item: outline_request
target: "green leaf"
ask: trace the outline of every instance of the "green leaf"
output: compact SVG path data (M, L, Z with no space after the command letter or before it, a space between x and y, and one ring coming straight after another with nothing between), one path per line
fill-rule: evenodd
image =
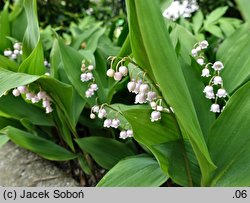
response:
M201 28L203 23L204 17L202 11L199 10L193 17L192 19L193 21L193 29L195 34L197 34Z
M0 68L0 78L1 82L0 91L0 95L1 97L4 93L6 91L13 88L23 85L29 84L35 81L40 77L37 76L29 75L22 73L17 73Z
M11 43L10 42L6 37L10 35L10 27L9 16L8 11L9 3L6 3L2 12L0 12L0 43L0 52L4 51L6 48L10 48L11 47Z
M159 166L156 160L152 157L144 155L135 156L121 161L108 172L101 180L97 185L97 187L156 187L162 185L168 178L168 176L164 175Z
M217 60L222 61L225 67L221 73L221 75L223 78L223 83L226 90L231 94L236 90L250 78L250 71L249 67L250 63L250 59L249 55L250 49L250 37L248 33L250 32L250 28L246 25L239 29L232 35L223 42L219 49L217 53Z
M210 180L209 186L225 186L242 187L250 185L250 144L249 127L250 119L249 115L250 111L250 107L249 103L250 99L250 82L248 82L237 91L229 100L224 111L221 114L217 120L212 128L209 136L208 145L211 155L217 168Z
M200 184L200 178L199 173L191 174L193 170L190 169L190 165L193 169L193 164L197 168L198 163L195 157L190 157L194 154L192 151L190 146L187 148L184 143L180 136L180 131L176 122L173 115L174 114L162 113L162 117L160 122L151 123L150 118L151 110L145 107L139 110L137 106L129 106L119 105L119 109L123 112L123 114L127 120L131 125L133 129L134 135L135 140L140 143L146 146L154 155L159 163L160 166L164 173L166 174L176 183L183 186L188 186L194 184L193 180L197 186ZM187 162L192 162L192 166L190 163Z
M102 24L99 23L97 24L94 25L94 26L87 30L84 30L83 33L78 36L77 36L76 40L72 42L71 46L75 49L79 49L82 43L86 41L91 35L96 32L99 27L100 29L100 25Z
M35 125L48 126L53 126L54 124L53 120L52 119L49 115L46 115L44 110L37 107L33 105L27 103L20 97L15 97L9 93L9 95L1 97L0 100L0 115L8 118L12 118L18 120L22 120L24 119L30 122Z
M44 60L42 44L40 39L39 28L36 10L37 10L36 0L24 0L24 6L28 25L27 26L24 37L23 42L23 58L24 60L20 66L19 69L20 72L24 72L29 74L38 75L42 75L45 73Z
M143 0L145 1L139 0L137 1L127 0L128 6L129 22L131 26L130 31L136 26L139 31L140 35L134 34L137 41L136 45L131 39L131 44L134 56L137 61L148 60L151 68L162 92L164 98L173 108L175 112L175 115L182 131L183 136L189 139L199 162L203 177L202 182L206 182L211 172L215 168L208 152L207 148L196 114L194 106L179 63L171 42L168 32L161 14L159 6L157 1ZM143 49L143 45L145 51L143 54L139 49ZM150 72L147 73L151 76ZM134 37L130 35L131 38Z
M219 38L224 38L223 34L219 26L213 25L209 25L205 27L205 30L209 32L213 35Z
M7 135L13 142L21 147L31 151L46 159L54 161L63 161L75 159L78 156L76 155L54 143L53 142L24 131L11 127L6 127L0 131L0 133Z
M248 0L236 0L237 5L243 17L247 23L250 23L250 15L249 11L250 9L250 5Z
M226 12L228 8L227 6L223 7L220 7L216 9L206 17L206 20L204 22L204 26L205 28L210 25L213 24L217 23L217 22Z
M87 138L83 138L77 139L75 140L80 147L81 149L90 154L97 163L104 168L109 169L113 167L116 164L122 159L128 156L134 155L133 151L126 145L124 143L117 141L113 139L101 137L89 137Z
M17 62L16 64L14 61L13 61L9 59L8 58L1 55L0 56L0 67L6 69L16 72L17 72L18 68Z
M6 135L1 135L0 133L0 150L1 148L2 147L9 141L9 137Z

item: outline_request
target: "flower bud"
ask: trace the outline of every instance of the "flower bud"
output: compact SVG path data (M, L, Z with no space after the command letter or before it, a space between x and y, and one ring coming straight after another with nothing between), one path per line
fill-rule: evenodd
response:
M198 64L203 65L205 64L204 59L202 58L198 58L197 61Z
M92 107L92 112L97 113L99 112L99 107L100 106L96 105Z
M16 97L20 96L20 91L17 89L13 89L12 94Z
M108 69L106 74L107 74L108 77L114 77L115 71L112 69Z
M90 71L93 71L94 70L94 66L93 65L89 65L87 69Z
M91 113L90 116L91 119L95 119L96 118L95 114Z
M128 72L128 68L125 66L120 66L119 68L119 72L122 73L123 76L127 76Z
M116 81L120 81L121 80L123 75L121 75L123 74L119 72L115 72L114 77L114 78Z
M127 132L127 137L133 137L133 131L131 130L127 130L126 134Z

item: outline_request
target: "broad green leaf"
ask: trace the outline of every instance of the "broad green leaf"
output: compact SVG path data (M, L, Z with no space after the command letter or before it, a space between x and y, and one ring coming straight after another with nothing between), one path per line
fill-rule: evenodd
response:
M9 3L6 3L2 12L0 12L0 43L0 52L4 51L7 48L11 48L11 44L9 40L6 37L10 35L10 27L9 16L8 11Z
M208 152L207 148L196 114L194 106L179 63L171 42L170 38L160 11L160 9L157 1L143 0L145 1L139 0L137 1L127 0L129 11L128 9L129 17L129 23L137 27L142 35L135 35L135 37L140 44L136 47L131 39L131 45L136 61L145 60L148 58L155 77L160 87L164 98L173 108L175 112L175 115L182 131L183 136L189 139L199 162L203 176L202 182L206 182L211 172L215 168ZM142 47L144 44L145 52L141 54L141 50L137 53L139 46ZM134 19L138 18L138 22Z
M54 102L61 110L67 118L67 122L70 128L74 131L75 126L79 117L81 110L84 105L84 101L82 100L79 101L76 96L73 100L74 95L73 88L69 85L61 82L51 77L45 76L37 76L14 72L3 69L0 68L0 76L1 82L0 91L0 95L3 95L5 91L7 91L11 89L22 85L26 85L36 81L36 83L40 85L42 89L48 93L55 102Z
M156 187L162 185L168 178L161 170L156 160L152 157L145 155L136 156L122 160L107 173L101 180L97 185L97 187Z
M219 38L223 38L224 37L222 32L219 26L215 25L209 25L205 27L205 30L212 34L213 35Z
M53 126L54 124L53 120L52 119L49 115L45 114L45 110L37 107L33 105L27 103L20 97L15 97L11 95L11 93L8 94L10 95L4 96L3 95L0 99L0 115L8 118L12 118L18 120L22 120L24 119L35 125L48 126Z
M161 121L153 123L150 120L150 115L152 111L147 108L138 109L138 107L134 106L129 106L119 105L119 109L123 112L123 114L127 120L131 125L133 129L134 135L135 140L140 143L146 146L154 155L159 163L161 168L164 172L164 173L169 175L174 182L180 185L185 186L196 184L196 185L200 185L200 178L199 173L194 174L194 178L191 170L189 165L192 164L197 168L198 164L195 157L190 157L193 153L192 150L187 151L187 149L192 149L191 147L187 148L182 140L180 136L180 131L174 118L173 114L162 113L162 117ZM178 166L182 166L180 168L176 168L178 161Z
M250 5L248 0L236 0L237 5L243 17L247 23L250 23L250 15L249 11L250 9Z
M81 66L82 60L86 58L84 57L71 47L65 45L62 40L58 39L59 47L64 70L69 80L76 90L81 97L92 106L95 104L95 100L92 98L88 99L85 95L85 92L88 88L89 83L87 82L82 82L80 78L81 73L82 74L81 70ZM105 99L103 95L104 90L103 89L102 81L100 80L99 73L99 68L102 68L96 66L94 71L93 72L97 84L99 89L98 92L102 92L103 93L97 96L99 96L99 100L104 103ZM91 61L93 62L91 63L95 65L95 62Z
M23 57L24 61L20 66L18 71L23 72L30 74L37 75L41 75L45 73L44 60L42 44L40 39L39 28L36 10L37 10L36 0L24 0L24 6L28 25L27 26L24 37L23 42Z
M13 61L9 59L8 58L1 55L0 56L0 68L2 68L7 69L12 71L17 72L18 68L17 62L16 64L14 61Z
M25 32L27 24L27 21L25 11L23 7L23 3L22 0L21 0L19 4L15 3L14 5L14 9L13 10L11 14L10 12L11 30L11 36L16 39L20 42L22 43Z
M22 126L19 121L15 120L16 119L10 118L0 117L0 129L4 128L8 126L14 126L12 127L22 128Z
M192 19L193 21L193 29L195 34L197 34L201 28L203 23L204 17L202 12L201 10L199 11L194 15Z
M80 147L81 149L90 154L97 163L104 168L109 169L113 167L116 164L122 159L128 156L130 156L134 155L133 151L126 145L123 143L110 138L98 137L89 137L87 138L83 138L77 139L75 140Z
M142 35L139 25L138 18L137 20L137 15L135 6L135 2L130 0L126 0L128 16L129 26L129 35L130 43L133 55L136 60L137 64L138 64L146 71L144 72L148 72L154 82L155 82L154 74L153 74L148 57L146 52L145 45L143 42Z
M217 53L217 60L222 61L225 67L221 73L222 78L223 76L223 81L225 89L231 94L236 90L250 78L250 71L249 67L250 63L250 59L249 55L250 49L250 37L248 33L250 32L250 28L246 25L245 25L224 41L220 47Z
M29 75L22 73L16 73L11 71L5 70L7 69L0 68L0 79L1 83L0 88L0 95L1 97L4 93L6 91L13 88L23 85L29 84L35 81L40 77L37 76Z
M86 41L86 50L92 50L90 51L95 52L96 48L97 48L98 42L100 38L105 32L105 28L102 28L98 30L92 34L93 35L89 37Z
M250 141L249 130L250 116L249 118L250 110L250 91L249 93L250 86L250 82L248 82L237 91L229 100L227 104L225 109L216 121L210 132L208 143L209 150L212 158L217 167L217 168L210 180L209 186L225 186L242 187L250 185Z
M99 23L95 25L94 26L87 30L84 30L83 33L76 37L76 40L72 42L71 46L75 49L79 49L82 43L86 41L99 27L100 29L100 25Z
M42 75L45 73L44 60L42 45L41 41L39 40L37 45L31 54L23 61L18 70L20 72L22 72L34 75ZM24 48L23 49L24 51Z
M231 22L226 20L226 19L220 19L219 22L220 27L223 33L226 37L228 37L232 34L234 33L235 29L235 28L232 23L229 23Z
M204 22L204 26L205 28L210 25L213 24L217 23L217 22L220 18L221 17L225 14L228 8L227 6L223 7L220 7L216 9L207 16L205 21Z
M1 147L5 145L9 140L9 137L6 135L1 135L0 133L0 150L1 148Z
M8 136L13 142L21 147L31 151L46 159L54 161L63 161L75 159L78 156L56 144L51 141L45 139L24 131L11 127L6 127L0 131L1 134L4 134Z

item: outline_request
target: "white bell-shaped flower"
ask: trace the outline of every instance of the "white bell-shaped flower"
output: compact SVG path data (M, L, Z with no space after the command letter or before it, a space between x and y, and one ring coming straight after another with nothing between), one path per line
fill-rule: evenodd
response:
M198 64L203 65L205 64L205 62L203 58L198 58L197 61Z
M98 89L98 85L94 83L93 84L92 83L90 87L93 91L97 91Z
M142 93L140 93L136 95L135 100L135 104L139 103L140 104L146 103L146 94Z
M223 63L221 61L217 61L213 64L212 68L217 71L219 71L223 69L224 67Z
M198 51L196 49L192 49L191 54L193 57L199 56L198 55Z
M98 105L94 105L92 108L92 112L97 113L99 112L99 106Z
M201 48L202 49L206 49L209 45L207 41L205 40L204 40L200 42L199 45Z
M118 128L120 124L120 120L116 118L112 120L112 125L110 125L114 128Z
M209 85L207 85L204 89L203 91L204 93L213 92L213 87Z
M149 88L148 84L141 84L139 88L139 92L141 93L145 93L143 94L148 93L149 89Z
M221 89L218 89L216 96L218 96L220 98L225 98L227 95L227 93L225 89L223 88L219 88Z
M106 119L104 122L104 127L109 128L110 128L112 124L112 120L110 119Z
M210 70L208 68L204 68L202 71L202 75L200 76L205 77L210 77L211 75L210 74Z
M131 130L127 130L126 134L127 132L127 137L133 137L133 131Z
M28 92L28 90L26 86L21 86L17 87L17 88L21 94L24 94Z
M209 99L215 99L215 95L214 92L206 92L206 93L205 97Z
M121 75L123 74L119 72L115 72L114 76L114 80L119 81L121 80L123 75Z
M127 137L127 132L125 131L121 131L120 134L119 138L122 139L126 139Z
M102 109L99 110L98 115L99 118L102 119L107 116L107 114L106 110L102 108Z
M157 97L157 93L152 91L149 91L147 94L147 100L150 102L154 101Z
M211 112L218 113L220 112L220 108L219 104L212 104L210 110Z
M132 81L130 81L127 85L128 90L129 92L133 92L134 91L136 86L136 82Z
M157 121L161 119L161 113L158 111L153 111L151 114L151 122Z
M213 83L216 85L221 85L223 82L223 80L221 76L215 76L213 80Z

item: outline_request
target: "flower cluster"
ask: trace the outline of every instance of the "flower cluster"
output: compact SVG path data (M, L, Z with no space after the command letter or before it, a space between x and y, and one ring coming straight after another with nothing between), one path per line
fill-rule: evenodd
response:
M185 18L191 17L192 13L199 9L199 7L196 0L186 0L182 1L182 3L179 1L173 1L171 5L163 12L163 16L168 19L175 21L181 17L182 16Z
M85 91L85 96L88 98L92 97L94 95L95 91L99 90L98 89L98 87L96 83L94 83L95 79L92 72L94 70L94 66L92 65L88 65L87 67L84 60L82 63L81 69L82 73L80 77L82 82L87 82L91 81L93 82L89 84L89 88Z
M22 44L18 42L16 42L15 44L14 42L13 49L14 50L8 49L4 51L4 56L8 57L13 60L18 59L16 58L20 55L22 55Z
M208 99L214 100L216 102L215 103L211 105L210 111L215 113L219 113L222 112L225 106L222 109L218 103L218 99L223 99L225 102L225 99L228 95L226 91L223 86L223 80L221 76L220 77L220 73L224 67L223 63L221 61L217 61L214 63L206 63L202 52L204 50L210 45L208 43L205 39L204 41L197 43L194 48L191 52L192 56L196 58L197 63L201 65L203 67L202 71L201 76L206 78L211 77L211 78L208 85L204 88L203 93L205 93L205 97Z
M153 111L151 114L151 121L153 122L157 121L161 119L161 112L170 112L168 108L164 108L161 103L162 103L162 99L160 99L158 95L151 87L144 79L145 79L146 73L142 71L137 75L136 79L131 76L129 77L132 79L128 82L127 87L128 91L132 93L136 94L135 99L135 104L142 104L149 103ZM127 60L125 59L127 59L135 65L135 63L131 61L132 60L127 57L126 57L122 59L117 63L116 68L118 71L115 72L112 68L113 61L117 58L114 57L110 57L111 59L111 68L107 70L107 75L110 77L114 77L115 80L117 80L116 76L115 78L115 74L120 74L119 80L121 80L123 76L127 76L129 71L127 67L123 65L119 67L119 64L121 64ZM141 73L143 74L143 78L138 77Z
M48 94L44 91L40 90L37 94L32 91L29 91L29 90L27 86L20 86L12 90L12 94L16 97L20 96L21 94L25 94L26 100L28 100L32 102L33 103L37 103L41 101L42 101L42 105L44 109L45 108L47 114L52 112L53 110L51 106L52 104L52 100Z
M121 122L118 118L118 116L115 116L115 118L108 118L110 117L104 107L104 105L99 106L97 105L96 105L91 108L91 111L90 118L95 120L96 116L101 119L105 119L103 125L106 128L112 128L110 127L117 129L119 127L121 127ZM125 139L129 137L133 137L133 131L129 129L130 130L122 130L120 133L120 137L121 139Z
M126 77L128 73L128 68L125 66L123 65L119 67L119 69L118 67L116 71L111 68L107 70L107 73L106 73L108 77L112 77L115 79L113 80L119 81L123 78L121 77Z

